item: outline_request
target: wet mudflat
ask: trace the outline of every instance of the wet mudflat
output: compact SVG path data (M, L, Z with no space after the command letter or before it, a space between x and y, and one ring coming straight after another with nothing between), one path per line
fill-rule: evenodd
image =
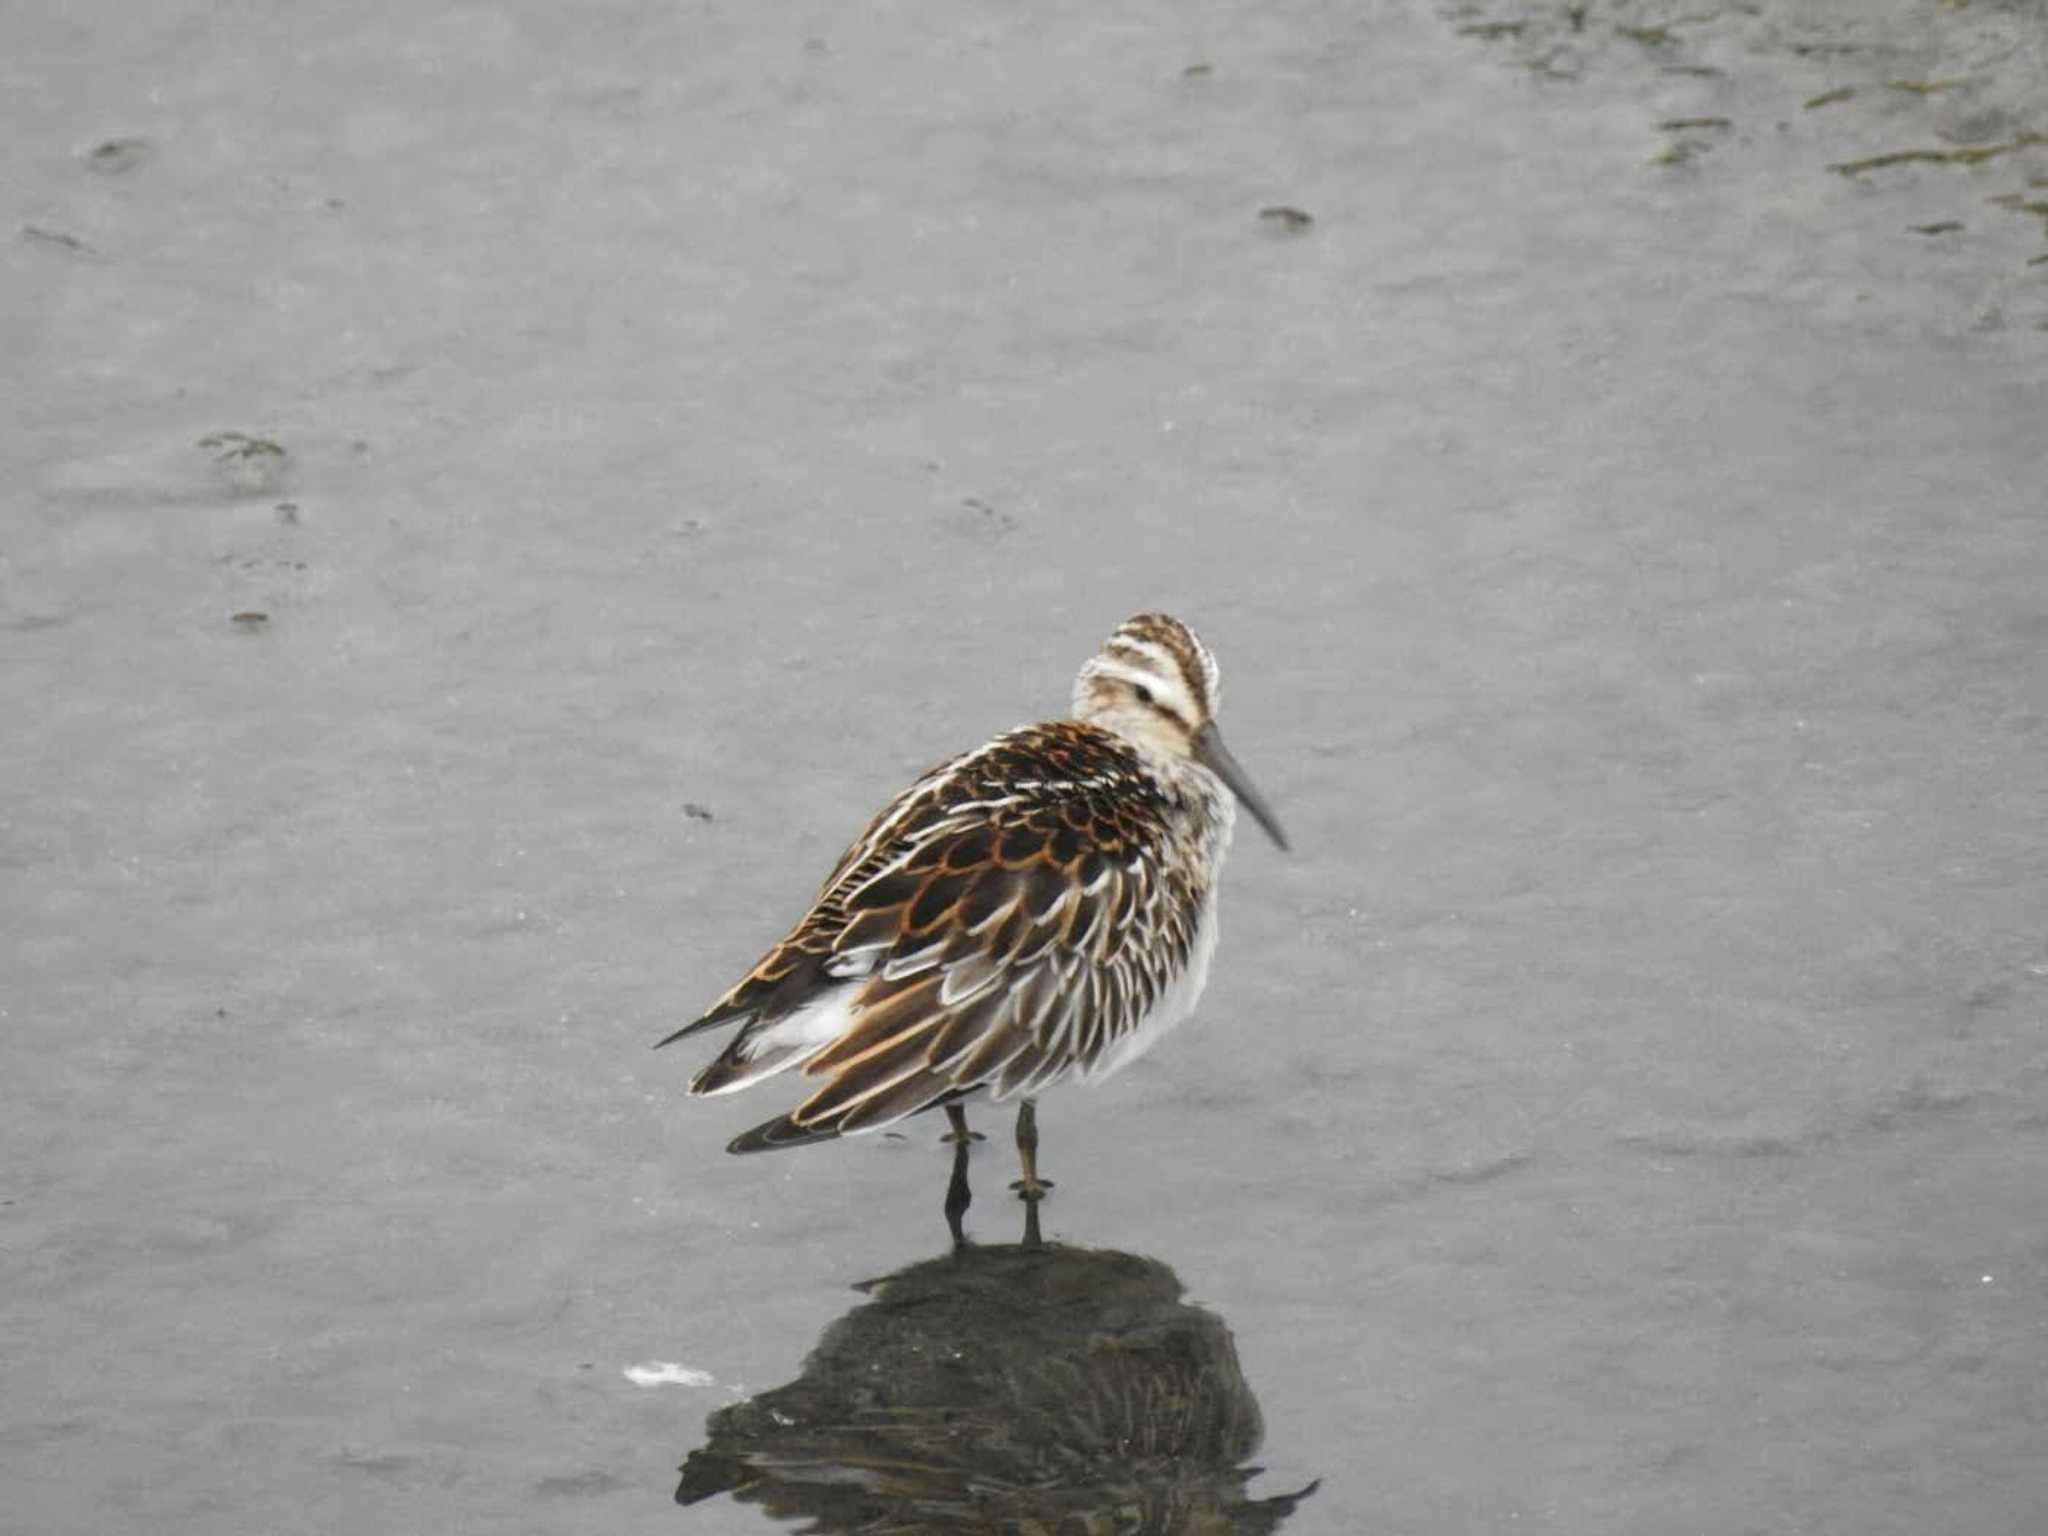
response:
M2024 1531L2048 1498L2048 858L2044 651L2044 159L2019 30L1970 42L1855 31L1819 6L1679 23L1642 7L1355 5L808 8L305 5L224 21L211 6L71 7L7 19L6 419L0 559L0 1082L0 1530L774 1530L758 1500L672 1504L680 1463L867 1335L868 1305L939 1283L949 1159L934 1125L775 1158L727 1159L724 1141L778 1104L683 1100L690 1060L646 1050L753 960L880 801L931 760L1063 704L1073 668L1130 611L1179 611L1219 652L1229 737L1296 834L1290 859L1246 833L1225 876L1224 941L1199 1017L1130 1073L1043 1103L1044 1230L1074 1281L1158 1402L1189 1402L1190 1512L1305 1531ZM981 1112L968 1231L993 1251L1019 1239L1005 1117ZM1968 7L1971 28L2033 25L2029 9Z

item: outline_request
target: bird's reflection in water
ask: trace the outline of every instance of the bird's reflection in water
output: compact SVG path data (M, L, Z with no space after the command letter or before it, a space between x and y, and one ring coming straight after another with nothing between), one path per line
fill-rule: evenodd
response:
M1258 1406L1240 1371L1230 1331L1218 1317L1181 1302L1182 1285L1166 1264L1132 1254L1043 1244L1035 1204L1027 1205L1022 1242L978 1247L960 1237L967 1202L966 1146L956 1146L947 1210L955 1251L860 1286L868 1298L827 1329L797 1380L712 1414L707 1444L687 1457L675 1500L690 1505L724 1492L813 1532L1014 1533L1018 1536L1270 1532L1315 1488L1254 1500L1245 1491L1262 1428Z

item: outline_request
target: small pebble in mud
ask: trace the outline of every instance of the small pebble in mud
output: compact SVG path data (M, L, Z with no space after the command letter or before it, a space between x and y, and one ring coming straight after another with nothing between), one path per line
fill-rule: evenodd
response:
M1214 65L1204 62L1198 62L1186 66L1181 70L1182 77L1191 79L1208 77L1214 73Z
M976 521L972 526L981 534L990 539L999 539L1016 529L1020 525L1015 517L980 498L971 496L962 499L960 505L962 510L973 515Z
M269 616L266 612L255 610L244 610L233 613L230 617L232 623L241 628L252 630L266 625L269 621Z
M91 150L85 158L88 169L99 173L114 175L127 173L145 163L151 154L151 145L147 139L138 137L124 137L104 141Z
M290 501L278 502L274 509L279 523L295 527L301 523L301 512L298 504Z
M710 822L714 820L713 814L707 807L691 802L685 802L682 807L682 811L686 818Z
M1813 110L1852 99L1856 93L1854 87L1842 86L1814 96L1803 103L1803 110Z
M1960 220L1944 220L1930 223L1911 226L1911 231L1930 236L1939 235L1959 231L1966 227Z
M1258 217L1267 227L1289 233L1299 233L1310 227L1314 221L1313 216L1300 208L1286 205L1273 205L1260 209Z

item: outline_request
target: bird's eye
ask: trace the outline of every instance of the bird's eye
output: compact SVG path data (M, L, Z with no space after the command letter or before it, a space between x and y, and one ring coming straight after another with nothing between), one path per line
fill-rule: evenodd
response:
M1135 696L1140 703L1146 706L1152 706L1156 702L1153 692L1144 684L1134 684Z

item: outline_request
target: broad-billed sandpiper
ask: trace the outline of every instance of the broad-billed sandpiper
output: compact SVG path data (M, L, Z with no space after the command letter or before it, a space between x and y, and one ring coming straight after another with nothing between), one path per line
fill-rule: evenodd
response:
M896 796L843 855L804 917L704 1015L659 1043L730 1025L739 1031L689 1085L693 1095L725 1094L794 1068L816 1086L797 1107L736 1137L732 1153L789 1147L882 1127L934 1106L946 1107L956 1139L968 1137L961 1101L979 1093L1019 1103L1020 1195L1036 1201L1050 1185L1037 1175L1035 1097L1060 1079L1099 1080L1135 1060L1195 1009L1217 941L1216 885L1234 822L1233 791L1280 849L1288 846L1277 818L1226 749L1215 722L1219 686L1216 660L1186 624L1159 613L1129 618L1078 673L1071 719L1021 727L931 769Z

